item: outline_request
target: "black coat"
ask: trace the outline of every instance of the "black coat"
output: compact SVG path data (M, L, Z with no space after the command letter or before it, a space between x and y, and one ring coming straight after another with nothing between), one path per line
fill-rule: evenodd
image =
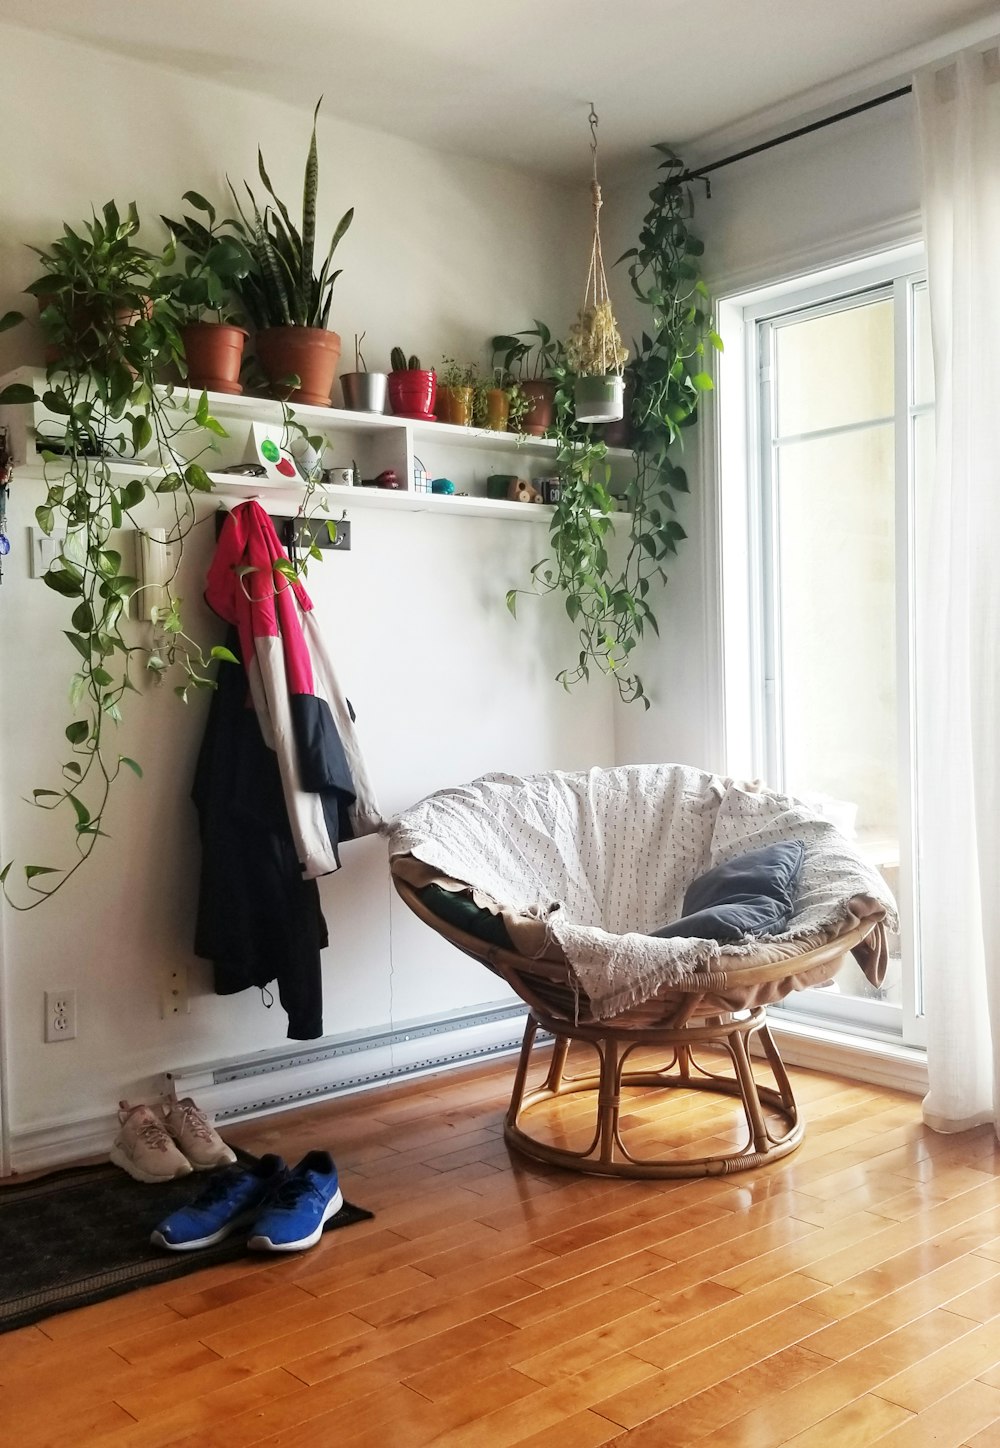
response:
M288 1037L309 1040L323 1035L321 950L329 943L316 880L305 880L292 838L276 754L265 745L242 666L222 662L196 767L192 796L199 815L202 857L194 952L214 963L216 993L230 994L276 981L281 1004L289 1016ZM228 646L238 647L234 632Z

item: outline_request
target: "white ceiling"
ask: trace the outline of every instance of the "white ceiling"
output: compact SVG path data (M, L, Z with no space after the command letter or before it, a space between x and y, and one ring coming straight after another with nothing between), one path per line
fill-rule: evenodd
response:
M597 103L602 165L636 157L652 142L668 141L683 149L712 132L753 129L750 119L798 96L802 112L818 100L838 100L870 83L908 73L906 52L931 48L956 27L1000 25L996 0L695 0L393 0L105 0L0 0L0 19L272 94L306 108L323 92L325 111L450 150L566 175L589 167L588 101Z

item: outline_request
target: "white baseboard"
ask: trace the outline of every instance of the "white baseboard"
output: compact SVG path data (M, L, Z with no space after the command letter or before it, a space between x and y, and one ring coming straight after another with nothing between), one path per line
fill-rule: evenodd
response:
M375 1088L390 1081L424 1075L465 1065L472 1061L518 1050L523 1033L526 1007L503 1002L479 1010L408 1022L378 1031L353 1033L312 1043L291 1044L280 1050L174 1069L164 1073L164 1094L189 1095L218 1123L251 1118L336 1096ZM15 1174L45 1170L108 1154L118 1125L116 1113L61 1121L11 1134L10 1169Z
M117 1112L12 1133L10 1147L10 1167L13 1174L29 1173L47 1170L93 1158L107 1156L118 1126Z

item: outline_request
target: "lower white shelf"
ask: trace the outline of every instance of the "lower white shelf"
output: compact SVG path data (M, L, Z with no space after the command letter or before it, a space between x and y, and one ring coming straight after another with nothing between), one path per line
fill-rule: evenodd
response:
M471 496L430 494L404 490L331 485L317 490L316 499L324 498L337 507L413 512L429 512L444 516L458 515L548 524L555 509L550 505L521 503ZM211 475L217 496L238 501L256 497L265 508L280 503L286 508L297 508L304 492L301 487L286 488L267 484L262 485L260 480L215 474Z

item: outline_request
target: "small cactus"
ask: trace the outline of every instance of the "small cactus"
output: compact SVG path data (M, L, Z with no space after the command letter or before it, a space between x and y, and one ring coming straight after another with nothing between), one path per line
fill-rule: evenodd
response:
M391 370L395 371L416 370L421 370L420 358L415 355L411 355L408 360L405 354L401 348L395 347L391 349L390 359Z

